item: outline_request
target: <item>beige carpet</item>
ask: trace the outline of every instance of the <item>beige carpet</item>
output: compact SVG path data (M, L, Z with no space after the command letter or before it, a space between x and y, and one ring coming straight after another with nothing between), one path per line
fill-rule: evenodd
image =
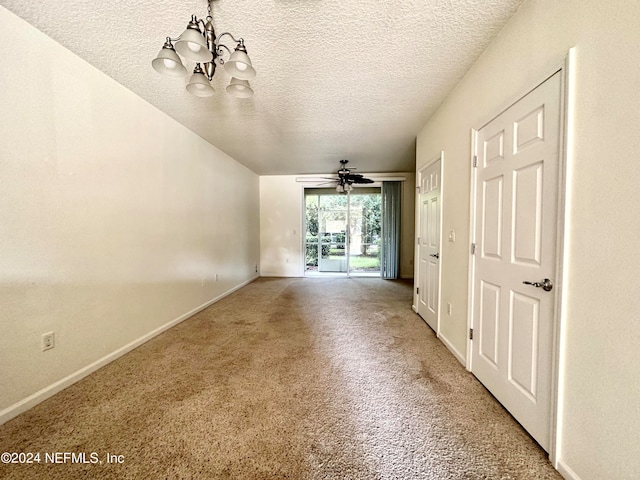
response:
M411 283L375 279L313 279L260 279L158 337L13 420L0 427L0 452L41 452L41 464L0 466L0 478L9 479L440 479L558 479L545 454L472 375L460 365L411 308ZM104 463L46 463L45 452L85 452L87 462L98 459ZM123 455L123 463L106 463L106 454Z

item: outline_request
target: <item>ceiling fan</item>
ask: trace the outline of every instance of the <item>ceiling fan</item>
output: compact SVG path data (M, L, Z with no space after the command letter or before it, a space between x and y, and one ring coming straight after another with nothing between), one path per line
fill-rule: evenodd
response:
M330 183L337 183L336 189L338 193L347 193L353 190L353 184L369 184L374 183L374 180L367 178L360 174L351 172L356 168L347 168L348 160L344 159L340 161L341 166L337 173L337 178L323 178L326 180L330 180Z

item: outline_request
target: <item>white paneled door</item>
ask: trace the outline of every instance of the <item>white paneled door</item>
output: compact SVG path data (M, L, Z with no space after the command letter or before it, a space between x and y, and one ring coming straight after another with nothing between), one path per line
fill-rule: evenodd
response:
M477 155L474 244L472 371L477 377L523 426L545 450L549 450L553 351L556 260L559 165L561 76L558 72L478 131L476 147Z
M418 313L434 331L438 331L437 325L439 302L440 240L440 216L441 204L440 200L441 178L441 160L426 167L419 172L419 209L419 236L418 240L419 250Z

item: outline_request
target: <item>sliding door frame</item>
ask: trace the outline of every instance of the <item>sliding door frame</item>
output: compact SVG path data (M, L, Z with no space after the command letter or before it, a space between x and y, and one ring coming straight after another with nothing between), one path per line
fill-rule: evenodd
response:
M341 277L362 276L372 276L365 273L351 272L351 211L352 207L351 202L351 194L356 195L377 194L381 196L381 192L382 188L380 183L374 183L366 187L354 188L353 192L347 192L346 211L346 219L344 245L345 249L346 271L328 272L323 275L319 270L317 275L312 274L308 275L307 264L307 213L307 190L314 190L318 189L327 190L326 196L343 195L338 193L329 193L333 188L310 186L312 187L303 187L302 192L303 211L301 222L302 263L303 276L330 276ZM317 243L318 251L318 270L320 267L320 260L322 243L319 230ZM359 192L357 191L366 189L376 188L380 192ZM382 264L377 273L381 276L382 268ZM320 202L318 202L318 208L320 208ZM320 230L320 224L317 229ZM318 193L318 197L322 196Z

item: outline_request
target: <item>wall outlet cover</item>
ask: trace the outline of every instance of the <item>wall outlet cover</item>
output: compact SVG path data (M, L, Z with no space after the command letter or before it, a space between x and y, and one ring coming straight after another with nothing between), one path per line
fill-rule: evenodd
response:
M54 332L47 332L42 335L41 340L42 351L47 351L45 350L53 349L55 346L55 339Z

